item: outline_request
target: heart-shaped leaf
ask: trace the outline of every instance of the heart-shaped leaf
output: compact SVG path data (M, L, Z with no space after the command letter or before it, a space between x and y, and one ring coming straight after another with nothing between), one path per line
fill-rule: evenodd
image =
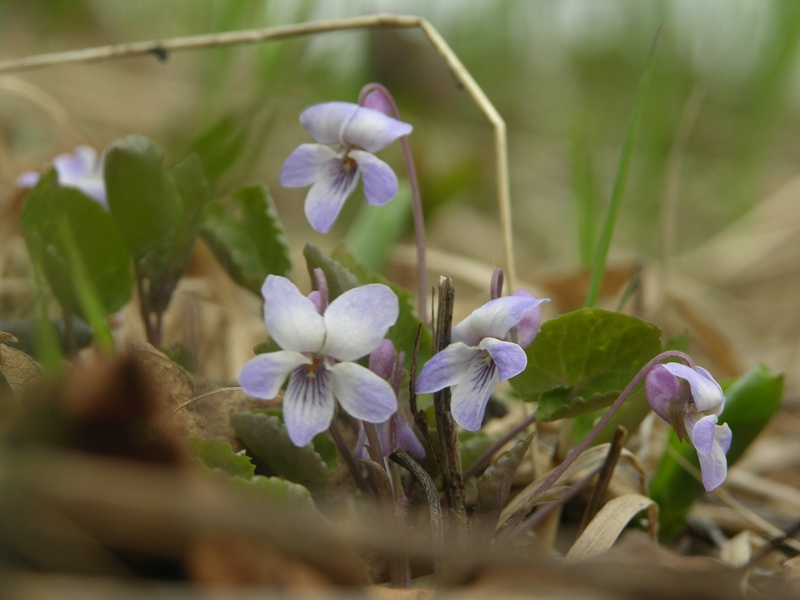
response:
M219 440L193 436L188 439L189 448L192 454L208 469L221 471L232 477L239 477L250 480L255 476L255 466L243 452L239 453L234 452L230 444Z
M525 371L510 381L516 392L525 400L539 402L537 417L542 421L571 417L609 405L619 394L644 364L661 351L660 332L657 327L635 317L599 309L582 309L543 323L537 338L526 350L528 365Z

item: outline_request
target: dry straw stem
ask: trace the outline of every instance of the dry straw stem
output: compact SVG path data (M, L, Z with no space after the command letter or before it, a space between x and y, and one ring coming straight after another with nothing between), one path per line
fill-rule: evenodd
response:
M504 243L505 271L509 289L515 289L516 274L513 253L506 124L486 95L441 35L426 19L416 16L384 14L377 14L358 17L235 31L120 44L70 51L42 54L16 59L0 61L0 74L26 71L41 68L69 64L97 62L122 58L151 55L163 61L173 52L217 47L249 44L345 30L390 28L403 29L420 29L429 42L446 63L454 76L494 127L498 206Z

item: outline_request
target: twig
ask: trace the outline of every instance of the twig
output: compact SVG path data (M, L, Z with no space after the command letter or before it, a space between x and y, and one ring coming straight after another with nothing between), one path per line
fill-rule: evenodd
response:
M514 260L506 124L494 106L455 53L440 34L427 20L417 16L384 14L376 14L358 17L264 28L145 41L29 56L23 58L0 61L0 74L25 71L67 64L90 63L141 56L153 56L163 62L174 52L259 43L270 41L338 31L377 28L420 29L436 52L441 56L458 82L466 91L493 127L494 131L498 209L503 237L506 276L511 289L515 289L516 272Z
M579 532L583 531L588 523L592 520L602 506L616 466L622 451L627 435L627 431L621 424L616 430L605 461L600 471L597 482L585 510L583 518L579 528Z
M443 548L443 516L437 488L430 476L412 457L402 450L397 450L390 455L390 459L412 473L422 486L428 501L433 545L436 550Z

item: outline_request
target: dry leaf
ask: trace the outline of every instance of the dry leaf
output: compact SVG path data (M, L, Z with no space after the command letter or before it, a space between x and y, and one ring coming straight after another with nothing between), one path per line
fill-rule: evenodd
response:
M37 362L23 352L6 344L11 343L16 343L17 339L13 335L0 331L0 373L7 383L13 395L18 399L28 386L41 380L41 370Z
M611 547L625 528L630 520L643 510L648 509L648 516L651 526L657 522L657 506L653 500L640 494L625 494L608 502L591 521L564 558L565 563L574 563L602 553Z

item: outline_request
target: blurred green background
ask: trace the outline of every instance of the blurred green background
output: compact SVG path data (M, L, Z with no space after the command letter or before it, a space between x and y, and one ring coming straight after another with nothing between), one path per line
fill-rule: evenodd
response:
M424 16L440 31L508 123L516 256L522 280L536 284L578 272L591 261L596 231L610 192L637 85L658 27L663 28L619 224L612 248L612 263L645 262L656 280L645 289L645 316L668 322L670 297L679 299L677 332L687 327L712 330L705 352L731 374L760 359L787 369L797 362L800 328L796 315L799 239L796 156L800 153L800 80L797 66L800 2L745 0L592 0L216 1L0 1L0 59L100 45L387 12ZM282 161L296 145L309 140L296 118L304 106L328 100L355 101L362 84L378 80L393 90L405 119L416 127L411 139L420 176L432 247L491 266L503 262L496 206L492 129L419 30L336 33L256 45L175 53L163 64L151 57L43 69L0 77L0 203L12 197L16 176L83 142L100 148L126 133L142 133L159 142L176 162L193 149L201 154L220 194L248 181L268 184L297 249L309 239L330 247L342 236L364 202L351 200L331 237L314 236L302 217L303 190L285 190L276 184ZM391 148L381 155L400 170L400 149ZM659 271L667 257L676 268L668 278ZM756 241L747 233L765 230Z

